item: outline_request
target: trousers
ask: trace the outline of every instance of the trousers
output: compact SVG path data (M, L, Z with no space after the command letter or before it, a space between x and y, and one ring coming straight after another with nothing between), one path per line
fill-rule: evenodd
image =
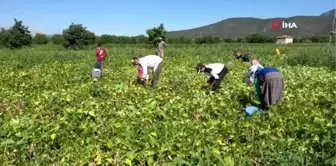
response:
M207 82L210 84L215 80L215 82L212 88L213 91L217 90L219 87L221 83L225 77L228 73L229 71L227 67L225 65L224 67L220 73L218 75L219 77L216 81L215 78L214 77L210 77L210 78Z
M158 85L160 75L162 71L163 66L163 62L160 62L160 63L155 71L152 72L154 72L153 75L152 83L152 87L156 88Z

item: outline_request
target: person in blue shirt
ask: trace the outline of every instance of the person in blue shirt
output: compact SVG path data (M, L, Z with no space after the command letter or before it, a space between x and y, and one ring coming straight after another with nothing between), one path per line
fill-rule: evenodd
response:
M273 67L262 67L257 61L253 61L252 65L259 65L254 74L253 82L256 89L257 95L259 100L260 100L262 108L265 109L269 108L270 105L281 103L282 101L284 90L284 78L281 72L277 69Z

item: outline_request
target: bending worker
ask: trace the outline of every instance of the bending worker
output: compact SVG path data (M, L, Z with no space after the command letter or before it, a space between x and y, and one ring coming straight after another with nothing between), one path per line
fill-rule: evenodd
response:
M161 74L163 64L162 63L162 58L156 55L148 55L141 58L135 57L132 60L133 65L138 65L138 69L140 81L144 84L149 80L149 75L147 74L148 68L154 69L153 70L153 76L152 83L152 87L156 88L158 84L160 74Z
M197 63L196 69L198 73L203 72L210 77L208 81L207 81L209 88L214 91L218 89L221 83L229 71L227 67L223 64L221 63L217 63L205 65L200 63L198 65Z
M284 91L284 78L281 72L277 69L273 67L265 67L261 66L259 62L255 60L253 60L246 79L246 83L250 85L254 83L259 101L260 101L262 109L268 109L271 105L281 103Z

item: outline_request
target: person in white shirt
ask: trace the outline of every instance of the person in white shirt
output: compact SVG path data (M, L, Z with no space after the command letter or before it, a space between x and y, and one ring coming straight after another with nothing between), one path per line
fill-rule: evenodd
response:
M148 55L141 58L135 57L131 60L134 65L138 65L139 67L138 69L140 82L143 84L145 84L145 82L149 80L148 69L153 69L153 72L152 87L156 88L158 84L160 74L162 70L162 58L156 55Z
M218 89L221 83L229 71L227 67L223 64L221 63L217 63L205 65L201 63L199 63L198 65L197 63L196 69L198 73L203 72L211 78L207 81L210 89L214 91Z

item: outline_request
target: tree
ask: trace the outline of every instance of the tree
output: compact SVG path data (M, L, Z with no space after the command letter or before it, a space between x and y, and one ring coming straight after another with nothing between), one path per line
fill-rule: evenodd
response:
M63 45L65 48L69 48L77 50L78 49L83 49L84 47L94 43L95 41L95 34L92 32L88 30L81 24L73 24L73 23L67 28L69 29L63 30L63 33L64 41Z
M38 33L34 36L33 41L33 43L36 44L47 44L49 41L49 37L48 39L47 35Z
M313 36L308 39L310 40L314 43L328 43L329 41L329 40L328 36Z
M55 44L60 45L64 43L64 40L63 35L59 34L54 34L51 38L52 43Z
M222 40L226 43L233 43L234 42L233 39L229 38L225 38Z
M276 40L276 38L272 36L265 36L258 34L252 34L250 35L249 35L245 38L246 42L251 43L274 43Z
M186 38L182 36L183 37L174 37L168 38L169 43L174 44L191 44L192 43L192 39Z
M245 38L243 37L237 37L234 41L233 39L233 43L245 43Z
M98 41L99 42L103 44L111 43L111 36L106 34L102 34L104 35L101 35Z
M148 39L147 37L143 35L138 35L140 36L135 36L136 42L137 44L144 43L142 44L147 43Z
M0 35L0 46L6 46L7 42L9 39L8 31L7 31L3 28L1 28Z
M164 25L162 24L161 23L158 27L154 27L151 29L147 29L146 34L147 32L148 37L148 41L155 46L158 42L158 38L160 37L164 40L166 39L167 35L167 30L164 29Z
M14 19L15 22L13 26L8 30L6 30L2 29L2 34L5 38L4 42L3 40L3 45L12 49L18 48L22 48L24 46L30 46L32 43L32 37L30 34L30 32L27 27L22 24L22 21L18 21L17 19Z
M133 44L146 43L148 42L147 37L143 35L137 36L131 36L133 37L127 36L118 36L112 35L104 34L100 36L98 42L105 44Z

